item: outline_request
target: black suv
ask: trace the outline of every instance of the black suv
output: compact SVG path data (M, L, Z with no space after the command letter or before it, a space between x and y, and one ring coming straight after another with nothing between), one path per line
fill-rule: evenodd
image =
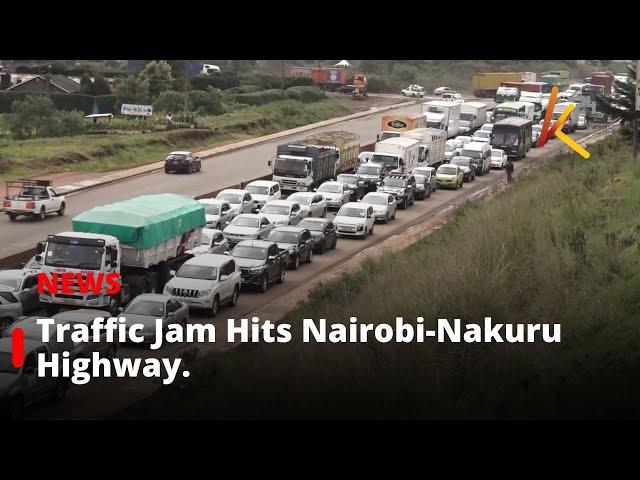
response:
M192 152L179 151L170 153L165 160L165 173L178 172L182 172L191 173L195 171L201 171L201 160Z
M336 249L337 239L337 232L334 224L330 219L322 218L305 218L297 226L308 229L312 235L314 246L316 253L323 254L326 250Z
M414 204L416 189L416 181L414 176L410 174L390 174L384 178L382 185L378 186L377 191L394 195L398 204L398 207L404 209Z
M289 261L288 266L295 270L298 269L301 262L307 263L311 263L313 258L314 244L311 233L308 229L304 228L287 226L288 227L278 227L270 232L268 237L268 241L272 241L277 243L279 250L288 252Z
M269 284L275 280L279 283L283 283L288 262L288 252L280 250L275 242L259 240L244 240L236 245L231 254L240 268L241 274L241 282L242 286L257 286L262 293L267 291Z

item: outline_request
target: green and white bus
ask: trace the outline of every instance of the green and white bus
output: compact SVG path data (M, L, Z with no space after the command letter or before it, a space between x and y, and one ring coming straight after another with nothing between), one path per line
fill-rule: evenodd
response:
M534 120L535 106L532 102L522 102L519 101L515 102L505 102L498 105L494 108L492 120L495 123L509 117L514 117L525 118L532 121Z

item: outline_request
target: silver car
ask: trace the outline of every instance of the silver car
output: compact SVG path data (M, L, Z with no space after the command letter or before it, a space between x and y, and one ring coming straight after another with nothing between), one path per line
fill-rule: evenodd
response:
M224 236L221 230L206 228L202 232L202 244L186 252L195 256L208 253L219 254L223 254L229 250L229 242Z
M185 326L189 319L189 308L186 303L169 295L157 294L142 294L133 299L122 312L122 316L125 317L127 328L129 328L134 324L143 324L143 330L138 332L138 336L144 337L146 343L154 343L156 335L156 319L161 319L163 331L171 324L179 324Z
M6 287L0 286L0 336L2 336L7 328L20 317L23 315L23 310L22 305L13 293L12 289Z
M375 221L382 221L383 223L387 223L391 220L395 219L397 208L397 202L394 195L392 195L387 193L373 192L368 193L362 198L361 203L365 203L369 205L373 208L374 216Z
M327 204L326 200L322 194L315 192L298 192L289 196L287 200L298 203L302 210L303 217L325 217L327 212Z
M244 213L251 213L255 208L255 203L249 192L243 189L224 189L217 194L216 199L224 200L230 203L233 210L233 214L236 215Z
M351 191L346 188L342 182L332 181L326 181L316 190L325 197L328 208L335 208L339 209L341 206L350 201Z
M437 189L437 183L435 177L436 172L436 168L432 167L428 167L417 167L412 170L413 175L421 175L425 177L428 184L430 184L432 193Z
M233 220L223 231L224 236L228 241L231 249L238 243L244 240L257 239L266 239L274 226L265 215L259 214L241 214L233 219Z
M37 289L38 283L38 273L32 273L28 270L9 269L0 271L0 285L9 288L19 300L25 313L41 308Z
M276 227L289 225L293 226L297 225L304 216L303 211L299 203L288 199L286 200L273 200L266 203L261 209L259 213L267 218Z
M225 200L208 198L206 199L200 199L199 202L204 205L207 227L220 230L228 225L235 216L235 210L231 207L230 203Z

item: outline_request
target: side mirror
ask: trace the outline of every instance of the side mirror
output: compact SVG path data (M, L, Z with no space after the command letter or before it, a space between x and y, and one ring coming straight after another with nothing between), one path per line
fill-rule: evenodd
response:
M169 276L173 276L172 277L176 275L176 271L174 270L170 270L169 274L171 275Z
M42 260L42 255L39 254L35 256L35 258L37 262L41 262Z
M118 267L118 262L116 261L111 261L111 263L110 263L112 268L114 268L114 269Z
M227 275L221 275L220 277L220 281L225 281L230 277Z
M124 309L124 307L118 307L118 313L123 313Z
M37 243L37 247L36 248L37 254L40 254L44 252L45 246L43 241Z
M319 189L315 188L313 190L314 192L318 192L316 191Z
M272 161L270 160L268 160L267 164L270 168L272 165Z
M269 257L268 255L268 260L270 261L274 261L276 258L276 256L270 255Z
M230 255L230 253L228 250L224 252L224 255Z

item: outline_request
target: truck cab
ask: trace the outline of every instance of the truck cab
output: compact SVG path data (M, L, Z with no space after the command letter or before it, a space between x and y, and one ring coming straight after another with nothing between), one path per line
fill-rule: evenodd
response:
M517 88L513 87L498 87L495 98L495 103L498 104L506 102L514 102L518 100L520 94Z

